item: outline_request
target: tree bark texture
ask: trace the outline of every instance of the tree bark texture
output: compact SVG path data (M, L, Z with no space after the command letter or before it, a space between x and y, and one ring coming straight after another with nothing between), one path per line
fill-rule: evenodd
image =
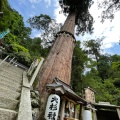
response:
M68 34L64 33L61 33L56 39L56 40L46 60L41 70L38 75L39 83L38 89L40 93L44 93L42 92L46 90L45 89L46 84L51 83L55 77L59 78L59 79L68 84L70 84L71 74L71 69L72 57L74 45L74 41L73 37ZM61 31L66 31L72 33L70 34L74 34L75 20L75 13L70 13L72 14L69 14L63 26Z
M67 18L61 30L62 31L67 31L67 33L59 33L53 46L49 54L38 75L39 82L39 86L38 84L37 88L39 91L41 98L42 105L41 106L41 110L43 110L39 112L41 112L41 116L44 115L45 107L45 103L47 100L47 96L48 94L45 89L46 88L46 84L52 83L54 78L56 77L64 82L68 84L70 84L71 75L71 71L72 57L74 46L74 39L71 34L67 34L70 33L74 35L75 21L75 13L70 13ZM42 117L39 119L41 120L44 118Z

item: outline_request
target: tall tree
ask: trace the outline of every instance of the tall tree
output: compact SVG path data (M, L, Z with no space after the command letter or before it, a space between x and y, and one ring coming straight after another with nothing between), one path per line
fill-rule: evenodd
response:
M54 77L57 77L62 80L68 84L70 84L71 68L72 56L74 45L74 29L76 24L77 26L77 33L83 33L86 31L91 31L92 29L92 24L93 20L88 10L88 9L91 4L92 3L87 0L82 1L76 0L76 2L65 0L62 1L60 0L60 4L62 8L64 13L69 13L69 14L64 24L59 33L57 33L56 41L53 46L45 63L42 70L41 71L39 77L40 75L40 85L39 89L41 94L45 89L45 87L46 83L50 83L53 81Z
M110 59L109 55L106 54L106 55L101 54L101 51L102 39L96 39L98 40L93 40L85 41L84 46L85 44L86 49L85 52L90 56L88 57L92 56L92 60L93 59L97 62L96 67L99 73L99 77L104 81L104 79L107 79L109 75L109 70L108 70L110 66L109 62L110 64Z
M94 60L95 58L97 62L98 61L100 57L101 52L100 54L101 41L103 41L101 39L93 40L94 39L86 41L84 43L85 49L86 47L85 51L88 55L92 55L92 57Z
M99 77L103 80L101 81L104 82L104 80L109 78L110 64L110 56L108 55L101 55L99 59L97 64L98 68L97 69L99 73Z
M61 31L57 33L55 42L44 64L40 72L39 73L39 84L37 87L40 93L41 97L42 106L41 107L41 115L40 120L44 120L44 116L45 104L47 97L47 92L45 92L46 84L51 83L52 83L53 79L56 77L68 84L70 84L71 76L71 69L72 57L74 46L75 41L74 32L75 25L77 25L77 34L84 33L86 30L87 32L92 30L92 26L93 20L88 10L91 4L91 1L87 0L81 0L83 1L77 0L76 1L70 0L64 0L62 1L60 0L60 4L62 8L64 13L67 14L68 12L68 16L64 24L61 29Z

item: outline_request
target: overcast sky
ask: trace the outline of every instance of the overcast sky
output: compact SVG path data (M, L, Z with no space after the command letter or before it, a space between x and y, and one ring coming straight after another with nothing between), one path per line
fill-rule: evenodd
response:
M98 8L96 2L98 0L93 0L95 1L91 8L90 7L90 11L93 17L95 22L93 26L94 28L94 32L92 35L86 34L83 36L77 36L76 39L79 40L83 41L86 40L100 38L104 36L105 36L105 39L103 40L103 44L102 48L104 49L104 52L106 52L110 54L120 54L120 47L119 43L120 37L120 12L117 12L113 21L111 22L108 20L106 20L103 24L100 22L100 18L97 17L100 16L101 12L101 10L98 10ZM64 23L65 19L66 19L64 15L63 14L59 14L59 11L61 11L61 8L59 7L58 0L8 0L12 8L13 8L16 10L23 16L25 24L28 26L28 25L26 22L28 18L36 15L45 14L49 15L52 18L57 19L55 20L59 23ZM31 36L34 37L40 37L40 32L35 30L34 29Z

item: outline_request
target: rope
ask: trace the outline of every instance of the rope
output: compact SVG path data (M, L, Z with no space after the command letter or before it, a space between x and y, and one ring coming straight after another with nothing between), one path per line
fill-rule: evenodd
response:
M70 35L74 40L75 43L76 41L75 36L71 33L67 31L61 31L57 33L55 37L57 38L58 36L59 35L64 33Z

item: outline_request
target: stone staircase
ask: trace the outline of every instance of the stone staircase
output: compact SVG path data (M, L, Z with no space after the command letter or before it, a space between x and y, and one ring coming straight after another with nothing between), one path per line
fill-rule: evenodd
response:
M19 109L20 99L22 87L23 74L24 70L17 67L6 62L3 62L0 66L0 120L17 120L18 113ZM0 61L1 63L1 59Z

